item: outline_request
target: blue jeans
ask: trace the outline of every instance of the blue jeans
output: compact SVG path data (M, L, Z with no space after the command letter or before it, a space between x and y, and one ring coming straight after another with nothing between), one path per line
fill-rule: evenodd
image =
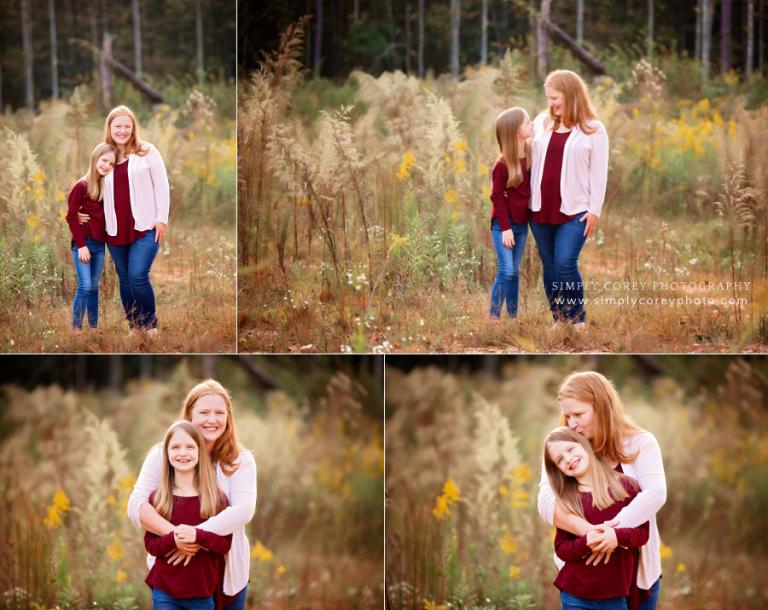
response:
M658 602L660 591L660 583L661 579L658 579L654 584L650 590L650 594L648 598L640 602L638 606L637 610L656 610Z
M153 610L215 610L215 605L214 596L207 597L185 598L177 598L157 588L152 588L152 606Z
M86 245L92 257L88 263L80 262L78 255L78 248L76 244L72 244L73 259L77 277L77 287L72 306L73 316L72 328L81 329L86 311L88 315L88 321L91 328L98 328L98 315L99 299L98 295L100 278L103 268L105 253L104 242L99 241L92 238L86 238Z
M502 240L502 233L497 219L493 219L491 234L497 257L497 274L491 290L490 303L490 317L500 319L502 306L506 303L506 309L509 316L516 317L518 309L519 269L527 238L527 223L523 224L511 223L515 244L511 249L504 246Z
M535 239L541 260L544 288L555 321L583 322L586 317L584 306L584 293L582 280L578 267L578 258L586 239L583 234L586 225L579 220L587 213L584 212L572 220L560 225L531 223L531 230Z
M155 243L155 230L152 229L139 239L127 245L117 246L108 244L108 248L114 262L119 284L120 296L130 328L138 328L149 329L157 327L154 292L149 277L151 266L159 249L159 244Z
M230 604L224 607L224 610L244 610L245 608L248 587L247 586L238 593Z
M561 591L561 604L562 610L628 610L627 599L625 596L599 600L590 600L576 597L564 591Z

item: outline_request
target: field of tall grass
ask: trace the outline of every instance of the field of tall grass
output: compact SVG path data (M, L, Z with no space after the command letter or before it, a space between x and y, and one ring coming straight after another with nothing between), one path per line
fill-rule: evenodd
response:
M489 293L497 267L490 235L490 169L498 156L494 119L503 108L520 104L533 116L545 108L545 98L520 51L510 52L493 66L467 70L458 82L442 76L420 80L397 71L376 76L354 71L344 83L304 79L300 61L301 27L286 31L282 47L239 87L239 349L256 351L449 352L552 351L764 351L768 334L768 155L762 134L768 127L768 109L754 92L766 89L760 77L749 87L730 74L705 86L696 80L696 65L678 57L660 57L657 65L627 57L611 60L611 75L587 83L599 115L612 141L608 189L597 236L588 242L579 261L586 286L588 331L578 335L552 324L541 285L540 262L530 235L521 272L519 320L488 321ZM553 65L582 70L567 53L559 52Z
M0 562L0 605L10 610L145 609L151 608L142 532L129 521L126 512L128 498L145 453L162 438L166 428L176 417L185 394L196 381L184 363L163 378L132 382L122 390L65 390L55 385L27 390L11 385L2 388L0 430L0 495L4 517L0 522L5 547ZM383 592L383 432L381 392L370 396L356 378L340 372L327 377L322 395L312 403L297 399L287 388L261 394L241 380L232 385L239 441L254 452L258 470L258 498L255 516L246 531L251 545L251 569L247 608L278 610L309 608L324 610L380 608ZM378 419L369 414L378 409Z
M386 440L387 480L386 576L388 607L394 610L485 610L559 608L559 593L554 586L553 531L538 515L536 505L544 435L559 423L556 389L566 374L587 368L603 369L607 358L572 357L503 362L498 373L439 366L421 366L406 373L388 364L386 383L387 409ZM719 385L684 384L680 379L693 375L693 357L677 363L678 377L665 373L649 379L632 365L630 356L609 364L628 412L638 424L654 433L661 446L667 478L668 500L657 516L660 533L663 575L659 607L671 610L759 609L768 603L761 576L768 567L768 461L766 420L763 407L768 386L765 368L743 359L719 360L726 373Z
M167 234L152 268L160 332L155 340L130 336L119 296L113 263L107 253L101 282L99 334L89 333L86 321L82 335L71 334L71 307L76 284L68 227L65 220L68 190L87 170L91 149L102 140L105 113L100 110L93 89L81 85L66 99L42 102L34 115L24 110L0 116L0 220L4 228L0 237L0 298L5 306L0 316L0 352L214 352L233 351L235 340L236 259L235 250L236 143L234 135L234 96L232 83L207 84L202 90L170 86L165 97L169 103L149 108L130 90L119 88L115 97L133 108L139 117L141 137L157 146L166 162L171 188L170 218Z

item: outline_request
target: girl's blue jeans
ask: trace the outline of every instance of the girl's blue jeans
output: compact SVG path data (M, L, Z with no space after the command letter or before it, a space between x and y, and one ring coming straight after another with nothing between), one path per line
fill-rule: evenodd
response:
M86 238L86 246L92 255L88 264L80 261L78 255L78 248L76 244L72 245L73 258L77 277L77 287L72 306L73 316L72 328L81 329L86 311L88 316L88 322L91 328L97 328L98 324L99 290L100 277L103 269L105 253L105 247L103 242L90 238Z
M152 264L159 249L159 244L155 243L155 231L153 228L140 238L130 244L118 246L108 244L108 248L114 262L119 284L120 296L130 328L150 329L158 327L155 306L155 296L150 280L149 275Z
M207 597L185 598L177 598L157 588L152 588L152 606L153 610L215 610L215 605L214 596Z
M561 591L561 604L562 610L628 610L627 598L623 596L608 599L594 600L585 599L574 596L564 591Z
M523 224L511 223L515 244L512 248L507 248L502 241L502 233L497 219L493 219L491 230L493 242L497 258L497 274L491 290L490 301L490 318L500 318L502 306L506 305L506 309L509 316L516 317L518 311L519 269L523 255L527 238L527 223Z
M567 222L557 225L531 222L531 230L535 239L542 263L542 273L545 292L555 321L584 322L586 315L584 307L584 290L581 276L578 267L578 258L586 239L583 234L586 225L580 221L586 212Z

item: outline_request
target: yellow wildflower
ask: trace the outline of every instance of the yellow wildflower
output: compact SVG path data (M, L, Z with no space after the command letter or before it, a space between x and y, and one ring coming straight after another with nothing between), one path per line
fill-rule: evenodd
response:
M261 542L257 540L255 545L251 548L251 558L257 558L263 562L268 562L273 559L273 555L272 551L266 548Z
M125 552L122 546L119 541L115 540L107 547L107 553L110 558L116 561L121 560L125 556Z
M446 164L451 162L451 158L449 154L445 154L444 159L444 161Z
M459 158L454 161L453 165L453 169L455 173L462 173L465 171L466 167L466 163L464 159L463 158Z
M504 497L508 496L509 492L509 488L504 484L501 484L499 488L499 494Z
M116 575L116 582L119 583L123 583L127 581L127 573L122 570L117 570Z
M44 200L45 196L45 190L44 188L40 186L36 186L33 190L33 200L37 202L40 202Z
M466 139L462 139L458 141L453 145L453 148L456 152L460 154L465 152L468 148Z
M490 186L486 184L482 188L482 194L484 199L488 199L490 198L491 190Z
M515 493L513 498L511 504L513 508L522 508L526 507L528 502L529 496L528 492L520 490Z
M409 240L409 236L402 236L395 233L390 233L390 244L389 251L395 253L401 249L407 244Z
M436 506L432 510L432 514L436 519L441 520L450 514L449 505L447 498L443 494L437 498L436 502Z
M666 559L671 557L673 554L672 548L663 543L661 543L660 551L661 557L662 559Z
M118 482L119 488L122 492L126 492L128 493L132 491L136 480L135 475L129 474L120 479L119 484Z
M401 181L406 180L409 176L409 169L405 163L401 163L396 174L397 179Z
M26 185L25 186L25 192L29 193L30 191L31 193L31 188L28 184Z
M69 498L66 495L62 489L58 489L55 494L51 504L47 510L47 516L43 521L44 525L52 528L62 524L61 518L64 513L69 511L71 507ZM37 238L40 236L34 236Z
M282 575L283 574L287 571L286 570L285 566L281 564L281 565L278 566L276 570L277 573Z
M459 195L457 191L453 188L449 188L444 195L445 201L449 204L454 204L458 202Z
M450 476L443 486L443 494L447 497L450 502L452 502L460 500L460 490L454 480Z
M489 175L489 166L484 163L480 163L478 167L478 172L480 176L485 177Z
M733 137L736 133L736 124L734 120L733 119L729 119L728 124L728 135Z
M519 579L521 575L521 568L518 566L514 565L509 568L508 575L508 577L512 579Z
M513 480L514 480L522 485L526 483L530 480L532 476L532 472L529 464L524 462L519 465L513 470L512 475Z
M455 222L461 219L461 213L456 210L451 213L450 218L451 220Z
M424 599L424 610L448 610L449 606L448 604L438 604L433 601Z
M115 495L109 494L107 498L107 503L110 505L114 505L116 504L116 500L114 496Z
M38 169L32 176L32 179L34 183L40 184L44 183L46 178L45 174L42 169Z
M403 156L403 162L408 168L412 167L415 163L415 158L413 154L410 150L406 150Z
M517 553L517 541L513 537L509 535L504 535L499 542L501 548L504 553L510 555Z
M60 190L57 190L55 194L55 200L56 202L60 202L64 201L66 196L64 192Z
M686 567L684 563L678 563L676 570L677 573L683 573L686 571Z

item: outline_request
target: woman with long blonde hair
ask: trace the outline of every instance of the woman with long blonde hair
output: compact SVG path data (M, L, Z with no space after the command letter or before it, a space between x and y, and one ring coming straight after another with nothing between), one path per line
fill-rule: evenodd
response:
M182 406L180 416L200 431L207 454L214 467L217 484L230 503L224 510L202 522L198 527L217 535L233 535L231 548L228 555L223 577L224 609L229 610L244 610L250 569L250 546L244 529L253 517L256 501L256 466L253 454L238 443L235 425L233 403L228 391L217 381L209 379L194 386L187 395ZM128 515L135 524L156 535L162 536L178 529L162 515L149 500L150 493L158 487L163 472L162 453L158 446L149 451L128 502ZM201 548L188 531L183 531L175 537L175 549L167 558L171 564L188 563Z
M616 515L610 522L599 525L590 523L574 510L573 503L563 502L558 494L554 492L546 468L542 469L538 499L538 512L546 522L576 536L589 535L588 545L592 553L585 564L607 563L611 555L618 547L616 528L635 528L649 522L649 541L641 547L636 582L640 597L639 610L655 610L658 601L661 573L660 539L656 515L666 501L666 480L660 447L654 434L635 425L626 414L621 400L613 384L603 374L593 371L571 373L561 384L558 394L561 410L561 424L588 439L595 456L606 466L637 481L639 492Z
M116 160L116 151L112 145L103 143L96 146L91 153L88 171L73 185L68 196L68 207L66 218L71 234L71 247L77 278L77 287L72 306L73 317L72 324L74 333L81 333L84 318L87 311L90 328L94 330L98 328L99 290L100 277L103 269L105 249L105 222L102 204L104 185L104 177L112 171ZM78 213L88 214L89 220L82 225L78 220Z
M548 111L540 114L534 121L533 160L531 175L531 228L541 259L545 293L555 322L572 323L578 332L584 328L586 318L583 283L578 266L578 258L587 238L594 234L604 201L607 181L609 146L607 132L603 123L598 120L584 83L577 73L568 70L555 70L546 77L544 88L548 101Z
M497 259L497 274L491 290L490 318L500 319L502 306L506 304L507 314L516 318L518 309L519 269L527 238L528 222L528 209L530 198L531 138L533 134L531 122L526 111L520 107L512 107L499 114L496 120L496 136L500 154L492 170L492 188L490 198L492 202L491 232Z

